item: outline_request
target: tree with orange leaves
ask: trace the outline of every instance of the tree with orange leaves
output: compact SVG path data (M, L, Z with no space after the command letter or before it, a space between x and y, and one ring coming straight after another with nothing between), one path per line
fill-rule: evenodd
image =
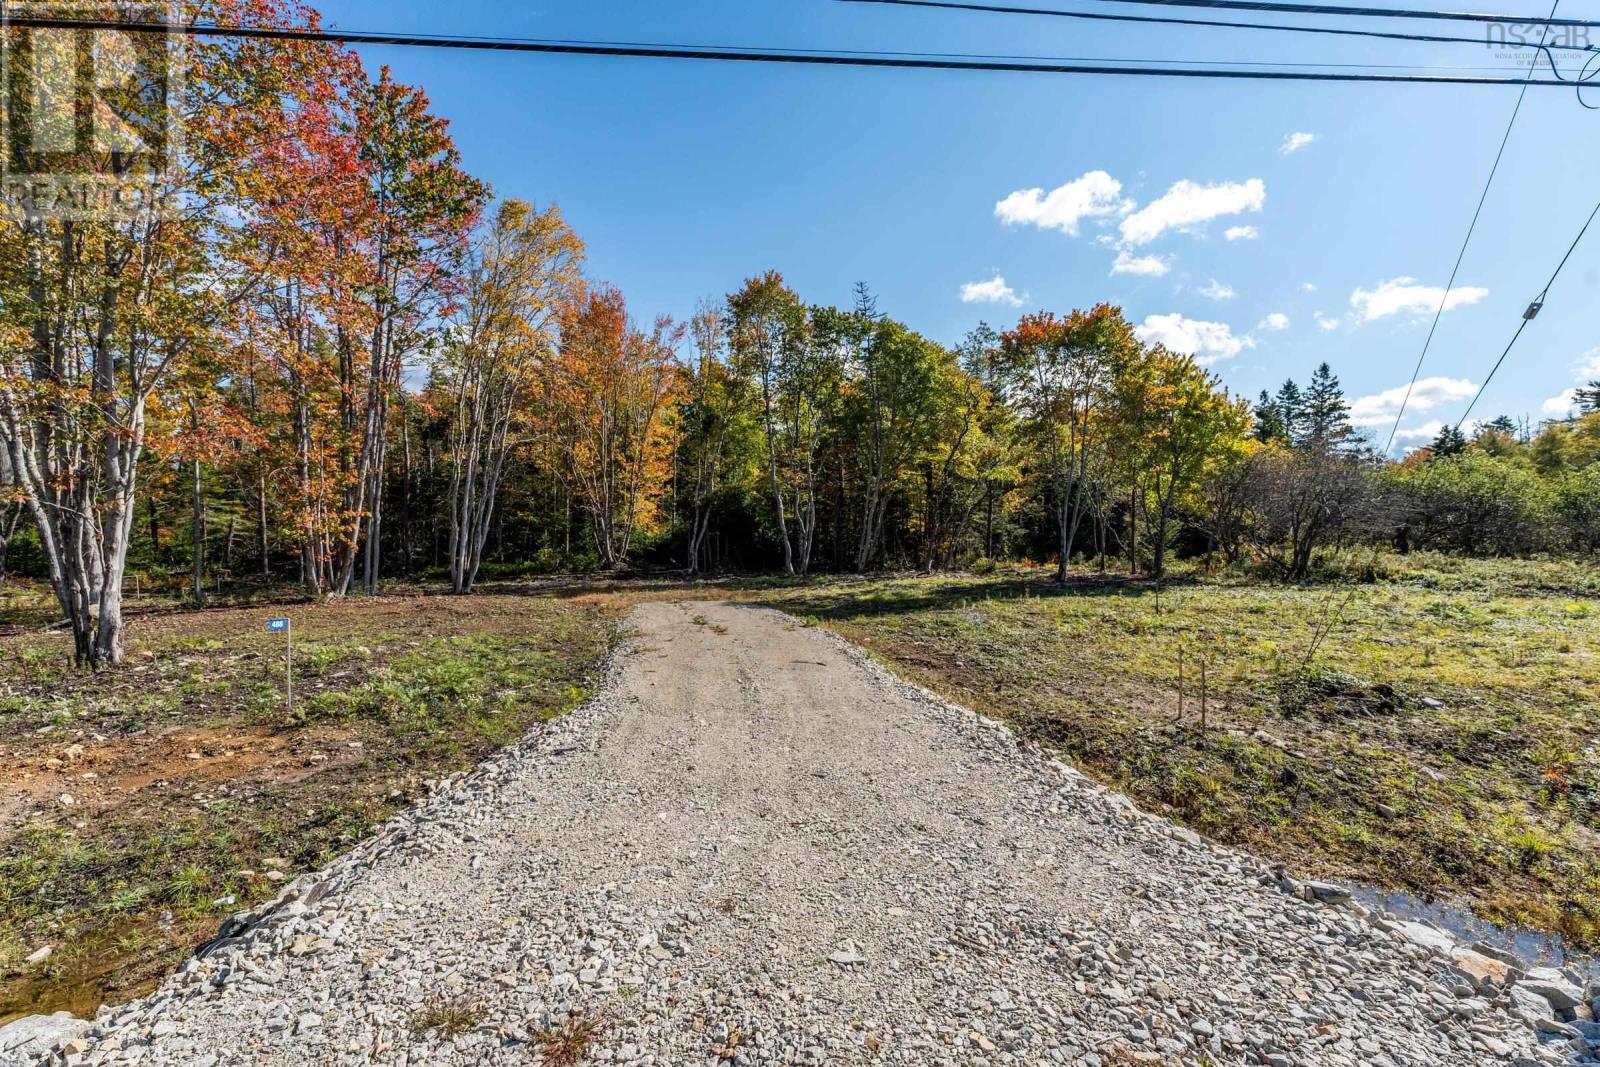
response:
M1000 380L1007 399L1015 404L1034 443L1040 449L1039 463L1047 480L1059 530L1058 580L1065 581L1079 530L1106 482L1110 429L1106 417L1113 386L1123 368L1138 357L1141 345L1119 309L1103 303L1088 312L1074 311L1064 319L1048 312L1025 316L1017 328L1002 335L998 353Z
M664 316L646 333L630 321L622 294L612 287L598 287L586 293L573 306L563 323L560 350L541 375L538 417L543 426L543 455L562 466L589 521L598 558L607 569L625 566L638 534L656 532L663 518L661 503L667 489L677 434L673 409L681 383L675 354L685 330Z

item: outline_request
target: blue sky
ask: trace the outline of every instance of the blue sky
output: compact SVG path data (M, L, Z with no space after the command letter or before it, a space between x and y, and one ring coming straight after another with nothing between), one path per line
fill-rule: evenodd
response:
M803 68L366 48L366 59L426 88L456 134L470 168L503 195L558 203L589 245L591 274L622 286L637 317L691 314L697 299L723 295L753 273L776 267L809 302L848 303L854 281L868 281L886 312L947 343L983 319L1002 326L1024 311L1117 302L1150 337L1193 350L1246 396L1330 361L1357 403L1357 416L1386 438L1397 391L1405 386L1517 94L1514 88L1236 82ZM321 11L338 28L661 43L980 53L1118 60L1395 64L1517 74L1517 59L1501 47L1430 45L883 8L821 0L600 0L544 3L323 0ZM1532 89L1431 352L1401 442L1415 445L1460 413L1600 195L1600 112L1585 111L1568 89ZM1548 417L1579 378L1600 377L1600 232L1592 232L1486 396L1478 414ZM1496 10L1534 10L1528 0L1507 0Z

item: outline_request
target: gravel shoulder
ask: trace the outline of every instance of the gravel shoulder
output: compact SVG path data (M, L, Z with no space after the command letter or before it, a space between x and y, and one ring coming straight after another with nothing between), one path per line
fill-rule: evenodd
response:
M275 902L229 921L222 938L145 1000L110 1010L44 1062L59 1064L774 1064L1087 1064L1449 1065L1562 1063L1582 1055L1590 989L1558 1020L1564 977L1523 972L1365 914L1330 887L1295 885L1260 863L1153 817L1017 741L1005 728L895 679L842 641L772 610L723 603L643 604L598 697L439 790L326 871L300 879Z

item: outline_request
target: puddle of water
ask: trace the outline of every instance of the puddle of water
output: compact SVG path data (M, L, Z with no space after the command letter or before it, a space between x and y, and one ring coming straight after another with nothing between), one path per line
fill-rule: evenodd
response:
M1442 901L1428 902L1404 892L1354 884L1351 889L1356 900L1377 912L1388 912L1403 920L1420 920L1452 934L1465 943L1480 942L1515 953L1532 966L1548 966L1568 968L1589 979L1600 979L1600 957L1579 952L1570 948L1562 937L1522 927L1498 925L1479 918L1466 908Z

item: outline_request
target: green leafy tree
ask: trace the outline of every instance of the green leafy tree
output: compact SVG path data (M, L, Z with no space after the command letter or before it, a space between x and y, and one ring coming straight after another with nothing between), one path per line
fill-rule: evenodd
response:
M753 382L767 453L768 478L778 536L782 545L785 574L805 574L810 567L818 515L818 460L822 441L837 401L841 369L836 348L816 345L805 306L775 270L751 279L728 299L728 333L734 368Z
M1002 335L999 353L1006 395L1021 411L1031 444L1037 450L1035 462L1047 482L1059 535L1058 581L1065 581L1082 525L1105 485L1115 427L1109 417L1113 386L1122 367L1139 356L1140 344L1119 308L1101 304L1088 312L1074 311L1064 319L1048 312L1024 317L1016 329Z

